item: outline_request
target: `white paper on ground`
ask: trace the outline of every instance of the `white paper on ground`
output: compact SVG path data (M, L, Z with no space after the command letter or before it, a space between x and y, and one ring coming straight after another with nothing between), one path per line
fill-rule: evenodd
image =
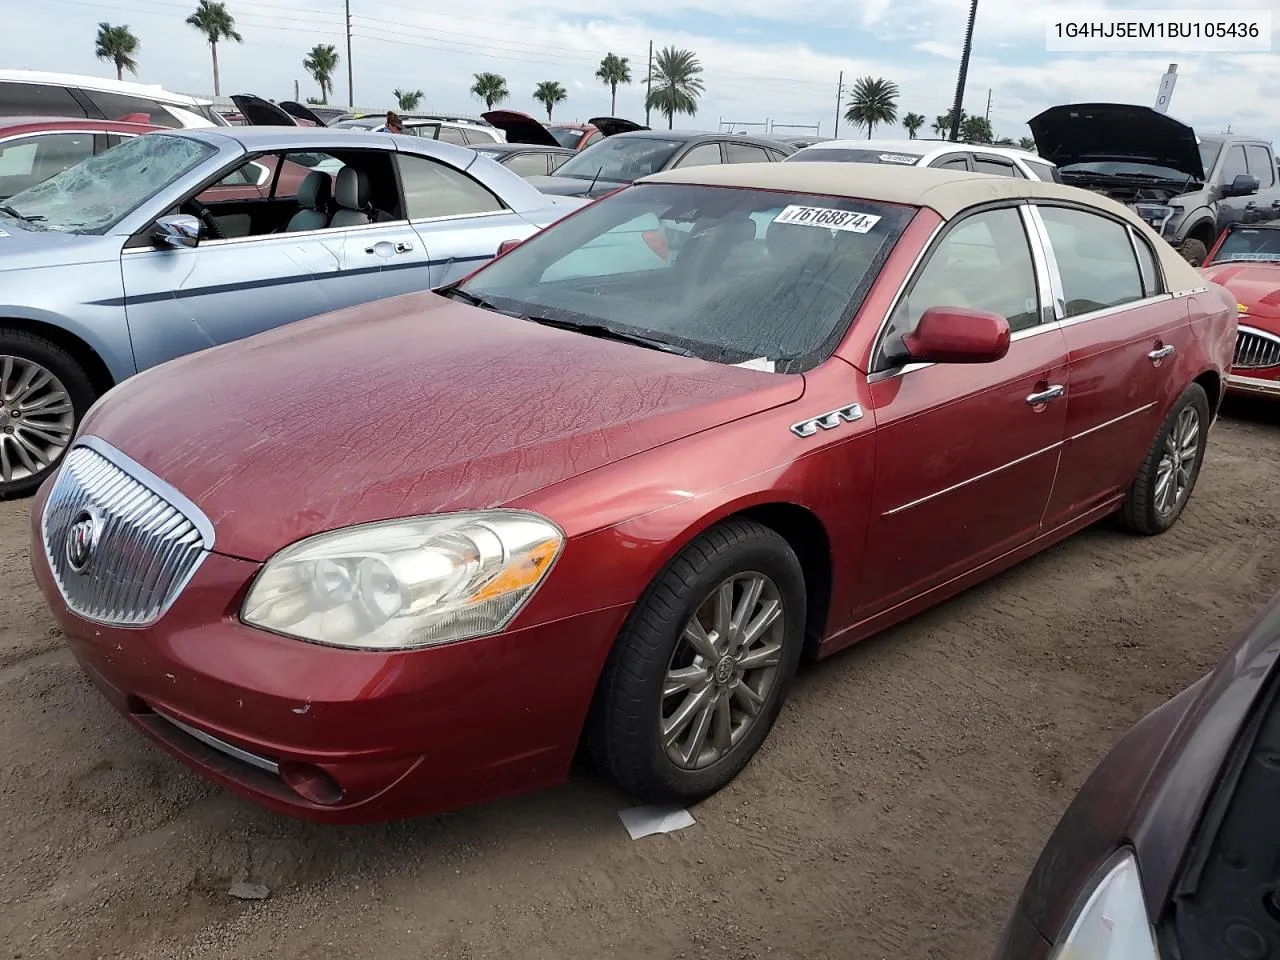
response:
M641 806L619 810L619 816L633 841L648 836L661 833L670 833L693 825L697 823L687 809L651 806Z
M774 361L766 357L759 357L733 365L742 368L772 373L776 371L776 365Z

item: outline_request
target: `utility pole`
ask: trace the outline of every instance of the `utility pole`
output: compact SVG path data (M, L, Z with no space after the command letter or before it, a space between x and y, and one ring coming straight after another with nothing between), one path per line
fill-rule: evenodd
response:
M294 101L301 103L300 90L300 83L296 78L294 81Z
M645 109L645 125L647 128L650 124L650 105L652 74L653 48L653 43L651 39L649 45L646 84Z
M353 109L355 104L354 95L352 53L352 24L350 8L350 0L345 0L347 68L348 76L348 106Z
M993 89L989 88L986 111L984 115L989 124L989 117L991 108L992 100L992 90Z
M834 132L833 138L838 138L838 134L842 102L843 86L843 71L841 70L839 74L837 89L837 95Z
M956 91L952 110L950 134L949 138L953 143L959 139L959 133L965 86L972 44L972 40L978 4L978 0L971 0L971 7L959 70Z

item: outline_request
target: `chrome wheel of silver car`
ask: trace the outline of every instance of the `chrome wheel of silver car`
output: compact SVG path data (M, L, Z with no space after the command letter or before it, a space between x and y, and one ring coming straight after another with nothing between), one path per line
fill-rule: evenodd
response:
M1155 491L1155 507L1160 516L1170 515L1185 497L1191 488L1195 464L1199 450L1201 425L1199 414L1194 406L1187 406L1180 413L1167 434L1162 454L1157 469Z
M730 576L708 595L685 624L668 665L664 682L660 722L661 742L669 759L679 768L699 771L724 758L755 724L776 683L782 658L784 633L783 602L778 587L771 578L755 571Z
M75 423L74 407L67 387L49 369L30 359L11 355L0 355L0 482L7 483L28 479L46 470L59 459L71 441Z

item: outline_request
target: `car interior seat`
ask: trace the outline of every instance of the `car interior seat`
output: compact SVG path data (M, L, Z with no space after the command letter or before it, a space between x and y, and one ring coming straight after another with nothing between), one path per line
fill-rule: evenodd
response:
M328 223L332 227L344 227L368 224L373 221L372 208L370 203L368 178L364 171L350 166L345 166L338 172L335 190L335 200L338 208Z
M331 197L332 181L328 174L318 171L311 171L304 179L297 190L297 199L300 209L291 219L286 228L288 232L323 229L328 225L329 219L328 209Z

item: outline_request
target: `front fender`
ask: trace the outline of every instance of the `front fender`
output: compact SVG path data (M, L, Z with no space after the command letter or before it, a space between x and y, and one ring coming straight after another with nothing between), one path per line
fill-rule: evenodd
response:
M118 383L137 372L121 295L122 286L118 264L91 264L77 267L76 284L48 283L33 284L28 276L45 271L31 271L16 283L4 282L4 298L0 303L0 323L41 334L41 326L58 329L75 338L100 358L114 382ZM112 295L96 299L115 300L116 304L91 302L76 295L77 291L103 291L108 285ZM101 270L103 282L94 283L92 279Z

